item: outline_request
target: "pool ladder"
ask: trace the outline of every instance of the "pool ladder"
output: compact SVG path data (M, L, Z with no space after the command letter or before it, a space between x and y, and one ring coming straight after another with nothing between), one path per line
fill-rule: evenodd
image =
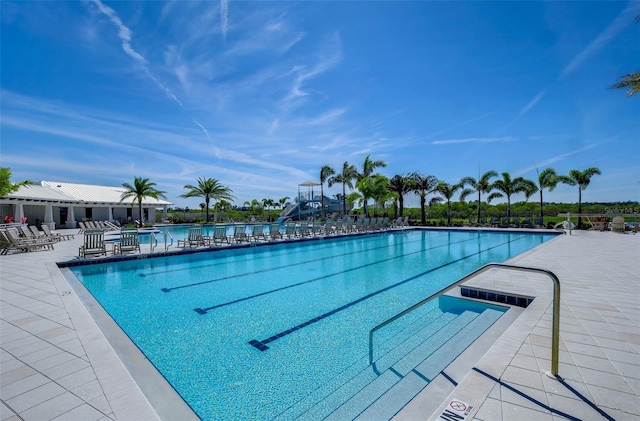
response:
M173 238L171 234L167 231L168 232L164 232L164 251L166 252L173 244ZM150 235L151 235L150 242L150 252L153 253L158 244L158 241L156 236L155 233L151 232ZM167 236L171 240L169 244L167 244Z
M371 329L369 333L369 365L373 365L375 370L373 358L373 335L376 331L400 318L418 308L451 289L465 282L471 278L488 270L494 268L499 268L511 270L531 272L544 274L551 278L554 284L553 299L552 332L551 371L546 373L549 377L562 380L558 373L559 355L559 338L560 316L560 283L558 277L552 272L545 269L496 263L489 263L474 271L452 284L442 289L383 322Z

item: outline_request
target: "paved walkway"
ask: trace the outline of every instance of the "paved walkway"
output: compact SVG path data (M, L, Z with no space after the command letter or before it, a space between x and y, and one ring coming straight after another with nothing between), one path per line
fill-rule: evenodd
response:
M72 259L76 254L81 240L77 235L74 240L57 243L54 250L0 256L0 401L1 420L153 420L170 417L157 415L169 413L160 400L151 396L147 399L107 340L53 262ZM562 282L560 374L566 383L615 420L640 420L640 264L640 235L574 231L513 259L510 263L548 268L557 274ZM568 419L551 410L586 420L607 419L562 384L544 374L550 367L551 308L552 286L547 277L517 272L490 271L469 282L487 289L516 292L537 297L533 302L474 367L496 378L500 383L472 370L430 418L437 419L453 398L474 406L467 419L485 420L551 420ZM429 398L421 393L395 417L402 420L427 419L430 414L423 410Z

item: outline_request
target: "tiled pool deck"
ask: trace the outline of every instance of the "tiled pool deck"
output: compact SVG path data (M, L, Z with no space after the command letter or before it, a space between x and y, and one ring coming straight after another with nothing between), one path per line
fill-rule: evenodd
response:
M559 276L562 286L559 373L568 385L584 396L583 400L562 384L544 374L550 367L552 284L547 277L530 273L492 270L468 282L484 289L536 296L534 301L479 360L474 367L496 378L491 379L473 370L457 380L459 384L444 401L434 403L427 388L395 416L399 420L436 420L453 398L474 406L466 420L566 420L559 412L584 420L640 420L640 243L640 234L574 231L572 235L565 235L513 259L507 263L547 268ZM54 250L0 256L0 386L1 420L132 420L185 419L171 416L185 408L177 408L165 389L144 385L148 400L121 361L135 356L118 355L53 262L70 260L76 256L82 238L57 243ZM584 401L591 401L611 418L606 418Z

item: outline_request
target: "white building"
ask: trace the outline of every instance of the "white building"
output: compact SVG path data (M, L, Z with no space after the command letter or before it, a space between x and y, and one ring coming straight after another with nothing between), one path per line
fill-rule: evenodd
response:
M6 216L12 216L15 222L19 222L26 217L29 225L46 224L53 228L76 228L78 221L118 221L123 224L140 219L138 202L133 197L121 202L121 196L126 189L119 187L115 187L47 181L42 181L40 185L28 186L22 186L19 190L4 197L0 198L0 211L3 223ZM156 209L163 209L163 220L166 219L167 208L173 204L171 202L145 197L142 202L143 210L143 221L152 223L156 222Z

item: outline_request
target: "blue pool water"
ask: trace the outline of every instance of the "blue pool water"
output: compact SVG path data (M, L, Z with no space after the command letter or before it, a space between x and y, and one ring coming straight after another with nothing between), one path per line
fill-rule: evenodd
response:
M72 267L74 274L202 419L321 419L333 413L335 418L354 417L363 410L343 403L358 390L374 380L381 385L393 366L396 373L425 359L410 357L413 349L435 346L441 327L460 316L459 329L479 315L499 308L447 297L436 300L375 334L375 357L378 374L368 365L368 332L372 327L489 262L501 262L551 239L554 235L495 232L410 230L379 234L210 252ZM452 353L458 355L469 343L463 341Z

